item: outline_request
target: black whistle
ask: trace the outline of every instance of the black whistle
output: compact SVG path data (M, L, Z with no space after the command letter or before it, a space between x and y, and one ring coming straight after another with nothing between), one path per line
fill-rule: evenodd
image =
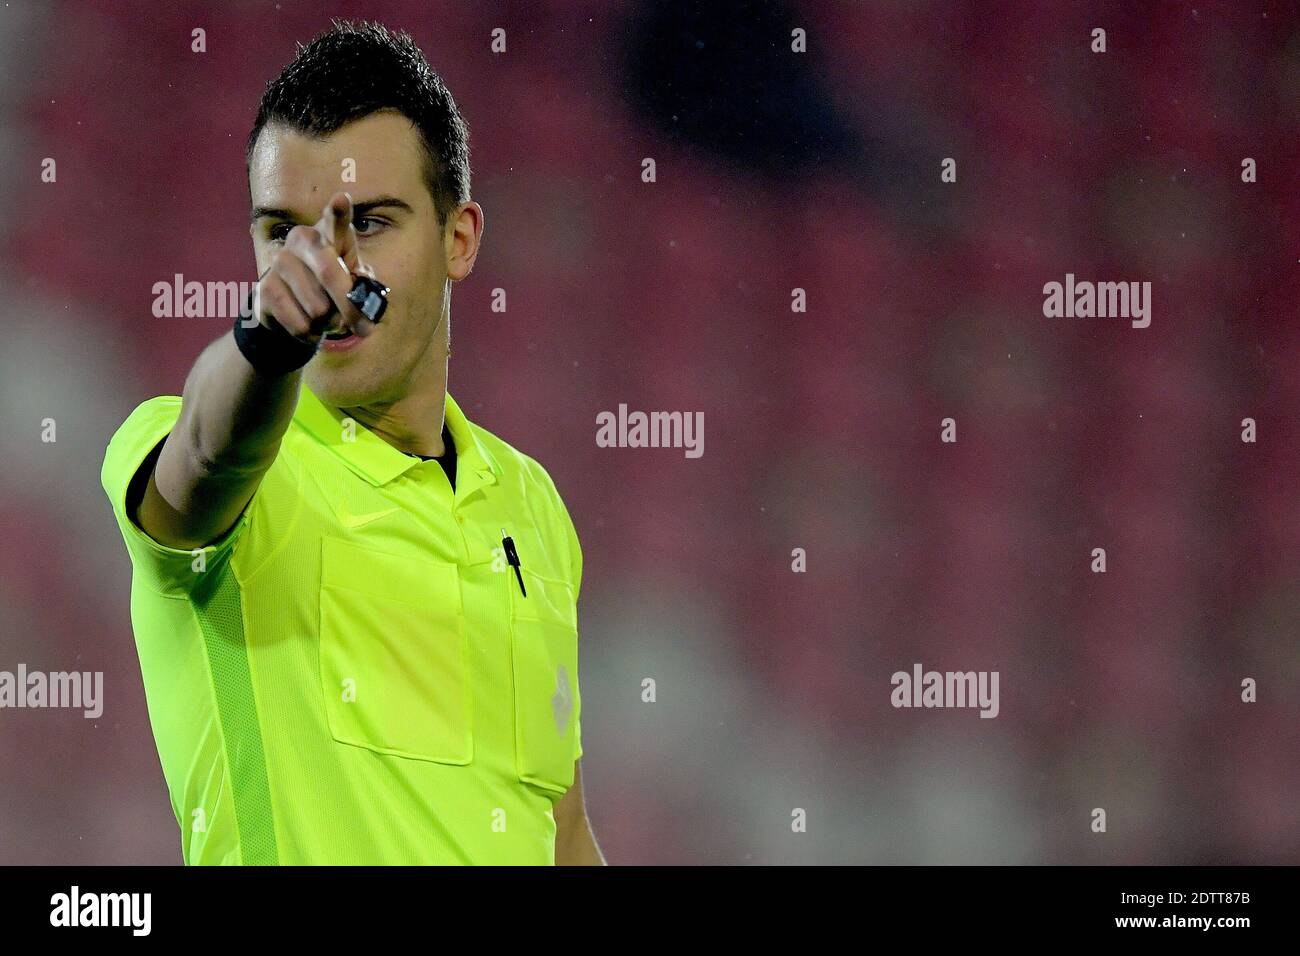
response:
M385 311L388 303L387 298L391 290L378 281L366 276L355 276L355 282L346 297L372 322L378 323Z

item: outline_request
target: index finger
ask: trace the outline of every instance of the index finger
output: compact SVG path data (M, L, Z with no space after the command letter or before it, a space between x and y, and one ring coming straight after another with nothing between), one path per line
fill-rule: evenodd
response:
M317 226L326 242L334 248L346 271L353 273L359 272L361 266L358 255L355 231L353 227L353 205L350 195L344 192L340 192L333 195L325 208L321 219Z

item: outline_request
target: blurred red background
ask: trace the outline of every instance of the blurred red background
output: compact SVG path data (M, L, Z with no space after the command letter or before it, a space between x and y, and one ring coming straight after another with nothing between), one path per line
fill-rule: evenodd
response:
M1300 863L1300 528L1297 339L1297 134L1300 121L1300 16L1294 3L969 3L334 3L329 15L375 19L414 35L459 102L471 130L473 194L487 215L476 272L454 289L451 391L471 418L545 464L567 502L585 549L580 617L585 789L596 833L611 863ZM133 3L9 3L0 14L0 180L10 198L1 265L8 339L0 354L4 486L0 501L0 668L103 670L108 702L97 722L68 711L0 711L0 863L179 863L179 841L149 729L128 614L129 565L97 478L107 437L140 400L179 392L190 363L227 322L152 317L155 281L252 279L243 145L263 84L329 19L310 4ZM1001 672L1001 715L892 709L890 675L917 662L928 668ZM1042 285L1065 276L1153 283L1153 323L1043 317ZM596 447L596 413L629 408L704 412L704 454ZM1092 807L1107 808L1108 833L1090 832ZM1245 677L1259 681L1259 703L1240 702ZM939 442L944 417L957 420L958 443ZM807 549L807 573L791 573L791 549ZM944 157L957 159L957 183L939 182ZM1090 572L1094 547L1107 549L1108 573ZM791 833L793 808L807 809L808 832ZM1107 52L1090 52L1092 28L1107 30ZM807 30L808 53L790 52L794 28ZM40 182L43 158L57 160L57 183ZM1240 441L1245 417L1258 421L1258 443ZM794 288L807 290L807 313L790 311ZM507 290L508 312L489 310L495 288ZM42 419L57 421L57 442L40 441ZM656 679L657 703L640 701L644 678ZM1257 161L1258 182L1241 181L1243 158ZM207 52L191 52L192 29L206 30ZM643 158L656 160L657 182L641 182ZM489 49L495 27L507 31L506 53Z

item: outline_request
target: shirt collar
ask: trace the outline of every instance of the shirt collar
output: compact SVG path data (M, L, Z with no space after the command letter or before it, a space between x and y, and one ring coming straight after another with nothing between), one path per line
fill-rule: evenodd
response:
M346 467L373 485L386 485L422 461L417 456L405 454L358 422L345 429L346 415L340 410L326 405L303 384L294 419L319 442L340 459ZM475 427L466 417L448 391L445 406L445 421L456 446L458 474L478 476L466 482L465 494L481 485L494 483L501 473L501 467L479 438Z

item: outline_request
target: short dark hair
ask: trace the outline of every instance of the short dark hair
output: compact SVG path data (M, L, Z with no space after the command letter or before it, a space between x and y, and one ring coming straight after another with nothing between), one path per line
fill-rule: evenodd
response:
M382 110L393 109L408 118L420 133L427 159L424 175L442 226L456 205L469 201L470 179L468 129L451 94L411 37L404 31L392 32L379 23L333 20L330 27L305 45L298 44L294 58L265 89L246 146L246 167L250 167L253 150L263 128L270 123L283 123L298 131L320 137L331 135L346 124Z

